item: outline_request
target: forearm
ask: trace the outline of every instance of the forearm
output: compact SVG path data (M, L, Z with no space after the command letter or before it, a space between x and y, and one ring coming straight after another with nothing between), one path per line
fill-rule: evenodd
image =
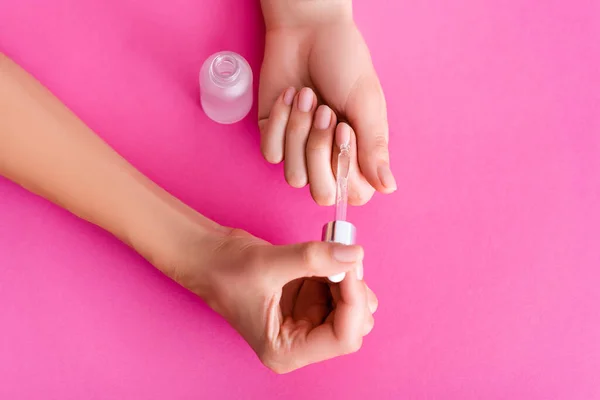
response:
M337 22L352 21L352 0L261 0L261 6L267 30L276 29L287 27L300 28L309 25Z
M63 207L78 216L112 233L156 265L167 266L169 257L178 251L178 242L185 241L187 236L217 232L222 229L215 223L203 217L154 184L114 151L36 80L7 58L0 54L0 174L33 192ZM168 274L172 271L162 271Z

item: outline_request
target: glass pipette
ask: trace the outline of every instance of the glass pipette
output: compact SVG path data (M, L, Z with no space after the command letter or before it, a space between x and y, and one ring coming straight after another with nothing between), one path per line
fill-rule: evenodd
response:
M336 190L335 219L324 226L323 231L323 240L326 241L339 243L347 245L351 245L355 244L355 240L356 230L353 224L347 221L347 208L349 184L350 154L350 144L341 145L337 161ZM341 282L345 277L345 273L341 273L328 278L333 283Z
M337 162L336 187L335 221L346 221L347 217L348 187L348 180L350 164L350 145L343 145L340 149Z

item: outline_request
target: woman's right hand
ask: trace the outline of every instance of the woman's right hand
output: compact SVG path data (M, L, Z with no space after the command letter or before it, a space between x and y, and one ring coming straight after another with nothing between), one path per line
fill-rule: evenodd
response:
M363 281L363 251L361 247L319 242L285 246L273 246L242 231L233 230L226 235L215 235L203 240L203 245L199 245L172 269L172 277L185 287L202 297L213 309L224 317L247 341L264 364L277 373L286 373L307 365L356 351L361 347L363 337L370 332L374 325L373 314L378 306L376 297ZM346 278L339 284L332 284L325 278L342 272L347 272Z
M0 121L0 174L67 209L74 214L110 232L133 248L164 273L201 297L239 331L267 366L277 372L287 372L308 364L357 350L373 325L372 313L376 307L376 298L358 277L362 275L362 248L320 242L288 246L273 246L246 233L225 228L201 215L156 185L115 152L36 80L0 53L0 108L6 111ZM322 277L349 271L347 277L340 285L331 285Z

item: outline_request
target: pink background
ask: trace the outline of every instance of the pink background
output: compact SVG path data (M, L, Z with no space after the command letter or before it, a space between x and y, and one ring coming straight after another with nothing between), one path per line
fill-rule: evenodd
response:
M400 189L393 197L378 196L365 207L350 210L367 253L365 277L381 299L374 329L359 353L278 377L264 369L241 339L197 298L165 279L131 251L109 235L4 180L0 180L0 399L15 399L260 399L600 399L600 348L600 3L596 1L355 1L356 19L370 46L388 98L394 170ZM246 56L257 74L261 60L263 27L257 0L149 0L0 0L0 48L38 78L133 164L190 205L222 223L238 226L278 243L315 239L332 210L313 205L308 192L286 187L281 166L268 166L260 157L255 114L235 126L220 126L207 120L199 107L197 74L204 58L216 50L231 49Z

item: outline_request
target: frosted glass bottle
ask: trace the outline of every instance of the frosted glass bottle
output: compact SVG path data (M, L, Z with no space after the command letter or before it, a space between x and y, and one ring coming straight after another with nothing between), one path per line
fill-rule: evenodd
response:
M218 123L231 124L242 120L251 109L253 100L252 85L252 71L247 61L237 53L225 51L214 54L205 61L200 72L200 85L201 105L207 116Z

